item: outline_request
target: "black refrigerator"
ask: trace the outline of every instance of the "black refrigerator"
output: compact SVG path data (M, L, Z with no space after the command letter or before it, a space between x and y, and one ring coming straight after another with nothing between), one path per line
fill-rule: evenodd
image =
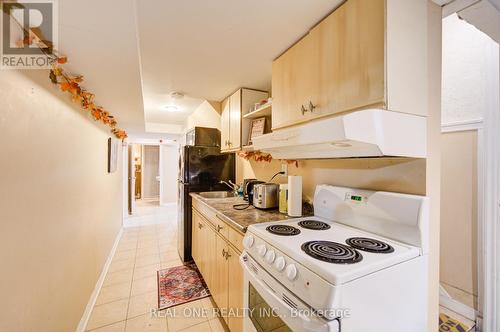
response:
M230 180L234 182L235 178L235 156L233 153L227 154L221 154L218 146L211 147L201 146L185 146L181 148L179 162L180 170L178 182L178 250L180 258L184 263L192 260L191 252L192 230L192 199L189 193L198 192L222 190L231 190L218 182L222 180L226 181Z

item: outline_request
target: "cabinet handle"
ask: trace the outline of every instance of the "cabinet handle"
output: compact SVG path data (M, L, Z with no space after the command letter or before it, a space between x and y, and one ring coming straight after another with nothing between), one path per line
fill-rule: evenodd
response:
M305 115L306 111L307 113L308 111L303 104L302 106L301 104L301 109L302 115Z
M222 250L222 256L225 257L226 257L226 253L227 254L225 250L223 248Z
M200 229L202 229L204 225L200 223L198 223L199 230Z
M228 258L232 256L229 252L230 251L227 251L225 257L226 260L228 260Z
M221 232L219 231L223 229L223 226L217 225L217 232Z
M311 113L314 112L315 108L316 110L317 105L315 105L311 102L313 101L309 101L309 110Z

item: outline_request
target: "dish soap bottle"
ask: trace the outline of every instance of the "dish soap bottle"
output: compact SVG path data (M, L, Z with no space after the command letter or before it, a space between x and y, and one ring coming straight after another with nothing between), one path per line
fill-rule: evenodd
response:
M282 213L286 214L288 210L288 184L280 184L279 191L279 212Z

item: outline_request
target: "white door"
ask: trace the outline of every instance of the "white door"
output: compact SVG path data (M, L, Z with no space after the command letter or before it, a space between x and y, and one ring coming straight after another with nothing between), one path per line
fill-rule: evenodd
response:
M148 199L155 198L159 198L160 191L159 174L159 146L145 145L143 149L143 179L142 177L143 185L143 198Z

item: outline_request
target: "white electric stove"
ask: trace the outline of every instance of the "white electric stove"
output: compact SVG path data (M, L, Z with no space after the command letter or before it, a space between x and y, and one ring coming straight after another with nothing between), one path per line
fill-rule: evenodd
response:
M314 200L314 216L310 217L258 224L250 226L244 239L245 250L240 259L245 271L245 302L248 312L245 322L245 331L296 331L401 332L421 332L426 330L427 320L428 200L421 196L371 191L322 185L317 187Z

